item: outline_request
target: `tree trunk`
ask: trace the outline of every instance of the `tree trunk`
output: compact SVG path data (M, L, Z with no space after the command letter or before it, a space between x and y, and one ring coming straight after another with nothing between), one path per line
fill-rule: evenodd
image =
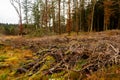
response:
M46 12L45 10L46 15L45 13L46 18L45 16L46 20L45 26L48 31L48 25L47 27L48 20L47 22L48 18L47 20L48 17L47 12L47 5L48 7L47 3L48 5L47 1L49 0L46 0L46 4L45 2L46 6L46 10L45 8Z
M59 0L59 4L58 2L59 8L59 13L58 11L59 17L58 26L59 34L61 34L61 29L60 28L61 26L60 21L61 23L60 16L60 6L61 0Z
M93 23L94 17L94 13L96 2L96 0L92 0L93 2L92 15L91 23L90 32L94 31L93 30Z
M55 10L54 5L54 1L52 1L52 29L54 33L55 31Z
M23 33L23 28L22 21L22 17L20 15L20 18L19 29L20 30L19 33L21 36Z
M13 6L17 13L19 18L19 34L22 35L23 31L22 18L21 5L21 0L10 0L11 5ZM14 5L17 4L19 6Z
M78 21L78 1L76 0L76 30L77 36L79 32Z
M72 0L69 0L68 3L68 19L69 17L68 22L68 35L70 35L71 31L71 15L70 10L71 12L70 1Z
M20 35L24 34L23 33L23 29L22 20L22 15L21 6L21 2L19 0L19 14L20 24L19 28L20 26Z

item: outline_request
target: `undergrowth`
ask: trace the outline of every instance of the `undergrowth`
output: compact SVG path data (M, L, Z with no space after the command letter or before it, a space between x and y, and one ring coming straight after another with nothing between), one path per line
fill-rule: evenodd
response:
M71 36L63 38L57 38L54 40L50 42L53 44L54 42L54 46L49 44L49 49L44 48L42 52L42 48L38 53L34 53L30 50L28 50L26 49L33 48L34 48L39 45L42 47L42 43L44 43L43 45L48 45L48 40L49 39L43 40L47 42L45 43L42 40L41 43L37 42L35 46L32 45L34 44L30 44L30 46L24 44L24 47L22 44L22 48L17 49L13 47L7 46L3 45L5 44L0 43L0 80L120 80L120 65L114 64L106 66L108 67L104 66L100 67L97 71L92 72L92 70L90 74L85 73L83 74L78 71L80 71L84 68L82 66L88 63L90 61L85 57L87 56L92 56L90 54L93 52L94 54L98 54L94 52L93 51L94 48L94 46L96 50L94 50L95 51L100 53L98 59L99 57L100 61L105 62L100 59L103 59L104 57L103 53L106 54L115 53L116 49L117 51L117 47L119 48L119 41L118 37L117 40L114 35L111 39L111 37L111 36L115 34L116 33L107 33L110 37L106 37L99 35L102 33L97 34L96 32L97 37L98 35L101 37L101 41L103 41L105 39L106 42L107 40L111 41L111 40L118 43L118 46L114 45L115 44L110 45L106 45L103 43L101 42L100 44L100 38L95 37L95 39L94 39L90 36L86 36L90 38L81 38L79 39L77 38L72 40ZM31 67L25 72L24 68L25 69L28 69L24 67L24 66L29 63L33 63L34 64L32 67L27 65L26 67ZM96 45L97 41L100 46L95 47ZM94 55L91 57L94 57L91 59L95 59L97 57ZM76 60L76 63L69 62L69 61L73 61ZM83 33L86 35L89 33ZM34 41L33 41L29 43L34 43ZM82 37L82 34L80 34L81 36L79 37ZM86 50L89 48L90 48L90 50ZM107 61L106 57L105 60L106 61ZM98 63L98 61L96 60L97 62L95 63ZM102 51L103 49L103 52L100 52ZM63 56L61 55L62 53L63 55ZM17 70L20 69L19 71ZM20 71L22 70L23 72ZM78 43L79 41L79 45ZM105 52L106 49L106 53ZM81 60L80 58L81 56ZM62 64L61 62L62 60Z
M74 71L70 70L66 71L62 71L60 72L47 75L43 74L43 71L49 68L50 68L51 64L53 64L55 61L53 57L51 56L47 56L47 57L43 59L46 60L46 61L38 72L31 76L25 76L31 73L30 72L25 74L26 73L22 73L22 74L16 72L16 68L20 67L20 66L25 64L23 63L26 63L30 61L31 60L26 60L26 56L28 58L32 58L34 57L32 52L28 50L25 50L13 49L9 47L5 47L4 49L0 49L0 80L41 80L39 79L44 80L119 80L120 78L120 66L118 65L108 66L107 68L103 68L97 71L98 72L92 72L94 73L87 75L89 74L84 75ZM87 62L83 60L81 61L79 61L76 65L75 67L74 65L74 69L79 70L81 69L81 65L85 64Z

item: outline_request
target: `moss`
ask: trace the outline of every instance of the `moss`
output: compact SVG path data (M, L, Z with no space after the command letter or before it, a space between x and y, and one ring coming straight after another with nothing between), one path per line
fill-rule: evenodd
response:
M73 53L69 50L68 49L65 53L65 55L66 55Z
M9 62L16 61L19 59L17 57L12 57L4 60L8 62L11 61Z
M8 74L6 73L0 75L0 80L7 80Z
M6 47L2 49L0 49L0 80L28 80L28 76L27 78L25 77L24 79L24 74L17 74L16 76L16 68L19 68L20 67L20 63L24 63L28 61L23 57L26 56L28 57L29 55L31 57L32 56L32 52L29 51L31 50L26 50L14 49L10 47L6 46L8 47Z
M62 79L63 80L64 78L64 74L67 72L64 71L62 71L58 73L54 73L49 77L52 79Z
M69 77L70 75L70 79L73 80L79 80L80 73L72 71L71 70Z
M10 68L9 67L11 66L7 63L0 63L0 69Z
M42 78L49 78L44 76L47 76L43 74L46 72L43 72L49 69L50 69L51 65L52 64L56 61L55 60L52 56L46 56L44 59L45 63L41 66L43 67L40 67L39 71L38 71L29 78L29 80L42 80Z
M55 61L55 60L52 56L49 56L45 57L45 62L43 66L42 66L40 70L42 71L50 68L51 67L51 63L52 65Z
M86 64L86 60L79 60L76 64L74 68L76 70L81 70L82 69L82 65Z
M0 56L0 62L4 62L6 58L7 59L9 57L4 56Z

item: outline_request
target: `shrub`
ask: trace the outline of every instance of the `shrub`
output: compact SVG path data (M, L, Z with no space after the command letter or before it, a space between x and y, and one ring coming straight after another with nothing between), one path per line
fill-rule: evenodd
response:
M12 26L8 27L7 26L5 27L4 28L4 34L9 35L15 35L16 33L15 32L15 28L17 28Z
M45 36L49 36L55 34L53 32L44 28L39 28L35 30L30 33L29 35L33 37L40 37Z

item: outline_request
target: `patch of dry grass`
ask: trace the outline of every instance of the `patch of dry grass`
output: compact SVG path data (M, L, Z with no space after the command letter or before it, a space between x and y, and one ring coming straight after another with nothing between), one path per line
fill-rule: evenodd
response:
M112 66L110 68L110 66L107 68L103 68L100 70L96 72L91 75L87 76L89 77L84 80L120 80L120 66L119 65L116 65Z

